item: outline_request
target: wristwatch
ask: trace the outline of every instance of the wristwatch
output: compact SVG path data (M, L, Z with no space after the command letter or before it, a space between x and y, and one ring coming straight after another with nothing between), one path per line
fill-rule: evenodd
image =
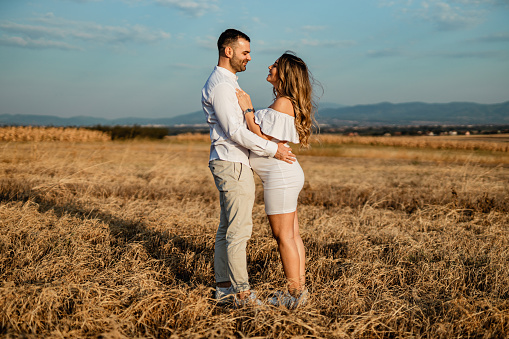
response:
M250 112L254 112L254 109L253 108L249 108L244 111L243 112L244 115Z

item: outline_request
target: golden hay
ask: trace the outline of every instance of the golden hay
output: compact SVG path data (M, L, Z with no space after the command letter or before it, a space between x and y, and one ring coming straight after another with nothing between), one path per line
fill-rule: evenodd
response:
M192 133L188 132L189 133L184 133L173 136L166 136L165 139L170 141L177 142L210 142L210 138L209 134L196 133Z
M448 164L407 160L331 157L298 155L307 181L299 200L299 222L307 253L307 282L311 295L311 304L295 311L276 308L231 310L216 306L212 298L214 238L219 216L218 194L207 166L209 147L207 143L129 141L102 143L0 143L0 334L5 337L112 338L210 337L235 338L241 337L388 338L412 337L419 338L503 338L509 335L509 169L473 161ZM262 299L285 284L276 244L272 238L263 209L263 194L260 181L256 178L257 194L253 213L254 229L247 251L251 283Z
M64 127L32 127L0 127L0 141L12 141L17 142L21 141L23 142L30 141L34 142L49 141L81 142L96 141L109 141L111 138L106 133L94 130Z
M482 150L498 152L509 152L509 142L493 142L497 139L490 141L480 141L473 138L464 136L446 137L412 136L407 137L403 136L388 137L374 136L349 136L326 134L322 134L313 137L314 142L320 144L352 144L378 146L405 147L410 148L450 149L461 150ZM506 139L509 139L505 134Z

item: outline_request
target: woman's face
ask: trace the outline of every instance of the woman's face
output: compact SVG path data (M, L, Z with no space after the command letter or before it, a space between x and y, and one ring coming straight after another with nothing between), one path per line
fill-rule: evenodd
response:
M274 86L276 86L276 84L279 79L277 67L278 63L278 60L276 60L273 64L268 67L269 71L269 73L266 80Z

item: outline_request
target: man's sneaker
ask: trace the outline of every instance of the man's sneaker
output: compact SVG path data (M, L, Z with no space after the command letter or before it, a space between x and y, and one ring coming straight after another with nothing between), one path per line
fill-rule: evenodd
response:
M253 291L251 291L250 295L247 297L243 299L238 298L236 294L234 296L232 307L236 309L242 308L250 306L264 306L263 302L259 299L256 297L256 293Z
M308 301L308 294L309 294L306 288L300 295L299 297L293 297L287 290L286 292L280 291L275 292L273 296L268 299L268 304L275 306L284 306L289 309L292 310L305 305Z
M217 287L216 285L215 298L218 305L226 305L230 304L234 301L235 295L235 293L232 286L228 287Z

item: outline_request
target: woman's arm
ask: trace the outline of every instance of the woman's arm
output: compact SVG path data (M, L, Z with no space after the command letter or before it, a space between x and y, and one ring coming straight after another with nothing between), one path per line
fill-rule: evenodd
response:
M244 114L249 130L259 136L267 140L271 140L272 138L262 133L259 125L255 121L254 111L252 103L249 95L245 92L237 88L236 93L242 112L246 112L246 110L251 109L251 111Z

